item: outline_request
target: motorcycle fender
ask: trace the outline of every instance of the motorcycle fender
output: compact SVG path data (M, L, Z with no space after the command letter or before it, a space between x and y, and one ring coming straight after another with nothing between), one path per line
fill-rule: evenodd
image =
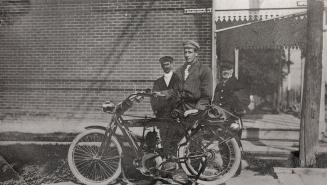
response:
M107 128L103 126L93 125L95 126L88 126L84 128L88 130L93 129L97 129L105 131L107 130ZM117 138L118 140L120 139L118 138ZM116 136L115 134L114 136Z
M88 126L84 128L88 130L93 129L97 129L105 131L108 129L106 127L97 125L92 125L94 126ZM112 135L115 137L119 140L121 139L119 137L117 138L117 135L116 134Z
M88 130L91 129L95 129L106 130L106 127L102 126L98 126L97 125L93 126L88 126L84 128Z
M241 150L243 151L243 147L241 142L241 138L238 136L235 137L235 138Z

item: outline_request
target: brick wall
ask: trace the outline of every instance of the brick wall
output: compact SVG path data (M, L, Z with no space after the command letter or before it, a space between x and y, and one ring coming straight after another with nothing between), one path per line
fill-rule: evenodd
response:
M189 39L197 40L201 44L200 60L210 65L211 55L211 14L184 14L184 8L193 8L210 7L210 5L198 0L60 0L5 0L0 2L0 112L5 113L13 113L22 112L48 115L48 113L59 115L96 112L104 100L111 99L117 102L121 100L134 90L132 88L142 89L151 87L153 80L161 76L161 69L157 61L160 56L170 55L176 59L175 68L183 63L182 41ZM138 111L149 111L148 101L136 107Z

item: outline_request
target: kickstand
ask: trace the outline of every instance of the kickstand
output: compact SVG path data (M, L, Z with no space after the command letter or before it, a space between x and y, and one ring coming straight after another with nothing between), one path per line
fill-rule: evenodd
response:
M196 183L197 181L200 177L200 176L204 171L207 165L207 157L202 157L201 160L201 168L200 168L198 173L195 177L194 179L195 181L195 185L198 184Z

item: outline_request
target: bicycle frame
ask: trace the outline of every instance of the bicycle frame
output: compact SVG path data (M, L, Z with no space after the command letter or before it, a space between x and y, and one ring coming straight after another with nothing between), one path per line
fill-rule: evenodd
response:
M141 146L137 143L137 139L133 136L131 131L129 130L128 126L126 126L125 122L126 122L122 117L121 115L113 114L113 115L110 122L107 127L91 126L85 128L87 129L94 128L98 128L104 130L105 130L105 136L106 136L102 142L100 147L99 150L99 155L103 154L104 151L110 149L109 142L110 141L112 136L117 136L116 131L118 127L122 132L123 136L123 137L127 138L127 140L129 144L138 158L141 157L143 152Z

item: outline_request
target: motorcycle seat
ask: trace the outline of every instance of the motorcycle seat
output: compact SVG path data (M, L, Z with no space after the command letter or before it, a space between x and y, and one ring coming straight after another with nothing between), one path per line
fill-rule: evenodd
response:
M189 109L191 110L186 110L184 113L184 117L190 116L194 116L198 114L199 112L199 110L197 109Z

